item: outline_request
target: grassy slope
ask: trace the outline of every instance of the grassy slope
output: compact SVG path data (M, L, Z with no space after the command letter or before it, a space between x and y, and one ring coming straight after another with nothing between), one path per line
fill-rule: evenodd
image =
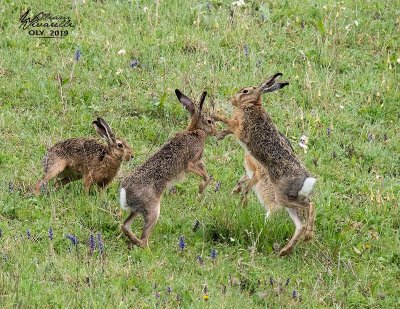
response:
M39 306L151 307L159 303L173 307L179 303L192 307L203 307L204 285L208 287L209 307L225 307L301 305L312 307L387 307L400 306L398 294L400 274L398 193L399 173L399 6L397 1L349 1L345 3L301 1L264 1L264 5L251 4L235 10L230 20L230 2L215 1L209 12L206 1L161 1L157 17L155 4L126 1L78 4L73 10L69 1L34 1L32 12L42 10L72 16L77 26L68 37L61 40L35 40L19 29L18 16L29 6L25 1L6 1L0 3L0 134L1 144L0 255L0 304L8 308L16 303L22 307ZM30 195L30 188L41 175L41 160L47 147L60 140L75 136L92 136L91 120L99 114L109 121L117 134L127 139L135 150L135 161L123 165L120 176L125 175L175 132L185 127L187 116L174 96L173 89L178 88L195 97L205 88L218 109L231 110L226 99L240 87L258 83L276 71L282 71L292 84L280 92L265 96L265 106L278 126L292 140L298 154L319 180L314 200L317 206L317 237L311 244L300 244L292 256L278 259L273 249L274 241L284 245L294 228L285 213L275 216L264 226L264 213L254 195L247 209L238 208L239 198L229 193L242 171L243 151L232 137L218 143L210 139L205 152L206 167L221 184L220 191L214 192L215 182L201 198L196 195L198 179L191 175L178 184L176 194L165 195L159 222L152 235L150 250L128 250L118 228L121 219L118 207L118 180L109 188L106 203L96 195L83 196L81 182L39 197ZM87 240L91 232L101 232L105 243L105 256L88 254ZM303 133L310 137L309 150L305 155L296 142ZM80 241L76 251L65 237L68 232L76 235ZM184 235L187 247L180 253L177 244L179 235ZM73 55L78 46L82 52L82 58L74 66ZM212 247L219 251L215 263L209 257ZM54 241L48 241L47 231L50 226L54 229ZM140 60L140 68L130 69L131 59ZM203 223L197 232L191 230L196 219ZM195 261L197 254L203 256L204 266ZM62 99L57 77L62 76ZM302 298L291 298L294 289ZM125 55L116 54L121 49L127 50ZM272 287L269 282L271 276L276 281ZM291 279L288 286L283 286L287 278ZM32 238L25 237L29 228ZM9 182L15 190L9 193Z

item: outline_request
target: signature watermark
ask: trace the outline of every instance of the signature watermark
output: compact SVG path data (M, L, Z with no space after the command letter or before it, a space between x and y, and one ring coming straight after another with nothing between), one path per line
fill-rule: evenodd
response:
M40 12L32 17L29 8L25 13L21 15L20 20L20 28L27 31L30 36L40 38L62 38L68 35L70 30L74 27L70 17L66 16L56 15L51 14L53 13Z

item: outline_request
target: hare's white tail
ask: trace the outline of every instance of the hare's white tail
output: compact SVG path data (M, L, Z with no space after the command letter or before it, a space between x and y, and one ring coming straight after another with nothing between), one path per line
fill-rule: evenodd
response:
M316 178L311 177L307 177L309 178L306 178L301 189L298 193L298 195L300 195L306 197L311 193L316 182Z
M128 205L127 207L126 196L126 190L122 187L121 186L120 193L120 207L125 210L129 210Z

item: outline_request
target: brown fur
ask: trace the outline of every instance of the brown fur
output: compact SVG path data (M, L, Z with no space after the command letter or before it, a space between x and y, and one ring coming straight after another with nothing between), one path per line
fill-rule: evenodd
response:
M262 93L277 90L287 85L288 83L277 83L277 79L281 76L279 72L258 87L246 87L233 96L231 102L235 107L232 119L230 119L222 115L215 115L216 119L223 122L228 126L228 130L223 131L219 136L221 139L232 132L240 140L248 154L245 161L248 170L252 171L253 179L249 177L248 181L242 177L242 182L247 183L244 189L245 195L256 184L259 191L259 197L262 204L269 204L268 208L274 209L285 206L297 227L294 235L287 245L281 250L280 255L289 254L302 236L308 239L312 236L314 225L314 207L308 198L298 194L307 178L312 177L305 167L300 163L287 139L278 130L265 110L262 105ZM299 213L305 210L307 214L307 232L299 217Z
M83 179L86 194L93 183L104 189L109 185L116 175L123 160L129 160L132 156L132 151L128 144L123 140L114 137L111 130L102 118L98 118L98 120L93 122L96 129L102 137L107 139L108 145L103 144L94 139L86 138L72 138L58 143L49 149L43 161L45 176L37 182L36 189L36 193L40 194L40 188L53 178L57 176L56 189L60 186L76 180ZM100 124L100 119L104 123Z
M148 240L151 232L157 222L160 211L160 202L162 194L168 185L169 187L175 181L180 179L187 172L191 172L203 178L198 189L201 194L210 181L210 179L204 165L201 160L206 139L208 135L216 135L215 127L213 119L207 114L202 113L202 105L204 101L206 93L203 93L200 103L200 107L196 108L195 104L187 97L176 90L176 93L181 103L187 108L191 115L191 120L186 130L178 133L161 147L161 148L122 182L121 187L121 206L130 211L129 216L121 226L122 231L128 238L133 245L137 245L143 247L148 246ZM142 233L140 240L132 233L130 226L134 218L138 213L143 216L145 222Z

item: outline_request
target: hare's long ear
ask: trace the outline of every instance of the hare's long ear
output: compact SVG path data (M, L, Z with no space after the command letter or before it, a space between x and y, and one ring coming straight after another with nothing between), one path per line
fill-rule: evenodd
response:
M96 120L92 122L92 124L97 132L102 138L107 139L108 139L107 132L106 134L106 129L104 127L99 121Z
M99 135L103 138L106 139L109 144L111 144L115 142L115 138L109 126L105 121L105 120L99 117L98 119L97 117L97 121L93 121L92 123L94 126Z
M272 86L268 88L263 90L263 93L272 92L280 89L290 84L288 83L290 82L284 81L286 82L278 82L276 83Z
M115 137L110 127L107 123L103 118L98 117L97 119L99 123L100 122L106 130L107 135L110 139L114 139Z
M258 87L259 91L262 92L268 92L268 89L272 88L277 82L277 80L284 74L280 73L277 73L275 74L269 78ZM278 89L280 89L279 87Z
M177 89L176 88L175 92L178 99L181 103L189 112L192 117L195 114L196 110L195 104L193 103L191 99L186 96Z
M204 91L201 96L199 103L199 114L201 114L205 100L207 93L208 92Z

